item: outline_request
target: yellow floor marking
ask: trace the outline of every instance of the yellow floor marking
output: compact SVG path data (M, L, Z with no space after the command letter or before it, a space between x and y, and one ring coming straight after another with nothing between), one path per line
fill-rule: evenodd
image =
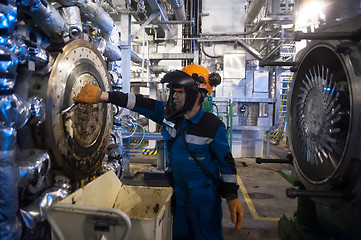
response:
M253 204L251 199L248 194L246 189L239 175L237 175L237 181L239 186L241 190L247 205L249 209L254 220L267 221L279 221L280 218L266 217L260 217L256 211L256 210Z

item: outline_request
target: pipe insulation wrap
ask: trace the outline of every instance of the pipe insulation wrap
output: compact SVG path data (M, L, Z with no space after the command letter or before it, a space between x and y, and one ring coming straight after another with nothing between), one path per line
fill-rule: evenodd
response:
M64 189L57 187L52 187L47 190L39 197L29 205L20 209L20 213L24 223L27 229L32 230L36 229L37 226L46 220L46 216L49 208L55 203L63 199L68 196L68 192Z
M31 108L30 104L25 100L15 94L13 94L9 95L1 96L0 101L0 123L1 123L3 127L11 127L17 129L19 129L25 125L29 119L31 114L30 108Z
M15 85L15 81L17 74L18 59L14 52L7 46L4 46L0 45L0 52L2 57L0 60L0 73L2 76L0 80L0 91L13 89Z
M104 52L104 56L108 58L112 61L121 60L121 52L119 48L120 43L118 31L116 26L113 20L110 16L101 6L100 1L93 2L89 1L87 2L82 2L79 6L81 14L88 20L96 27L100 29L102 37L106 40L106 46Z
M103 32L106 33L110 33L112 32L115 25L112 18L110 16L101 6L100 2L98 1L92 2L94 1L88 1L86 2L82 2L79 6L81 14L88 20Z
M18 177L18 171L15 165L15 156L16 136L16 132L14 128L2 126L0 128L0 145L1 149L0 154L0 239L5 240L9 240L20 239L21 233L21 225L17 218L16 214L18 207L18 191L17 187Z
M118 45L111 44L107 39L106 41L106 45L104 53L104 56L108 58L108 59L112 61L116 61L121 60L121 51Z
M30 1L23 1L19 3L19 8L23 8L23 11L32 22L36 25L49 37L58 37L62 35L66 30L66 26L65 21L58 11L56 10L54 6L45 0L34 0Z
M82 23L81 18L80 11L79 7L75 6L72 6L68 7L61 7L59 11L61 15L64 19L68 30L72 27L75 27L79 29L79 31L82 31Z
M102 37L105 39L106 45L104 51L98 50L103 53L105 57L112 61L121 60L121 52L119 48L120 43L118 30L113 20L110 16L102 7L100 1L88 1L66 0L57 0L63 7L70 6L75 6L79 7L81 16L86 20L90 21L96 27L100 29Z
M31 183L38 178L46 175L50 169L51 163L49 154L45 151L39 150L35 150L26 150L19 153L16 157L16 164L18 167L20 179L19 183L19 187L23 187Z
M120 39L119 34L117 28L115 24L113 24L113 26L112 31L104 34L102 34L106 42L106 46L105 48L104 55L112 61L116 61L121 59L121 51L119 47L120 43Z
M45 102L42 98L36 97L32 97L28 99L28 103L30 104L30 117L28 121L28 124L33 124L38 125L44 122L45 120L46 115Z
M15 0L9 0L7 5L3 4L1 6L1 13L0 30L1 35L3 35L7 36L13 34L14 31L16 26L17 20L17 9Z

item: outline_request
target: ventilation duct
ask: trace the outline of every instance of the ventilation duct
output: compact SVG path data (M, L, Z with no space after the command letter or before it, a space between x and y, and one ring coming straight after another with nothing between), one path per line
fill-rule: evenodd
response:
M246 13L245 20L245 24L251 24L254 19L256 18L264 4L265 4L266 0L252 0L249 7L248 11Z

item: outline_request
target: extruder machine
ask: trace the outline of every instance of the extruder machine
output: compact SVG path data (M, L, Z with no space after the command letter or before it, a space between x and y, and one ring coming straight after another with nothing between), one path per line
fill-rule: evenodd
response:
M288 107L289 117L289 129L290 145L293 156L293 162L297 175L301 181L303 186L298 189L288 189L287 196L313 199L316 215L321 226L326 232L325 236L329 236L333 239L360 239L361 235L361 152L360 143L361 131L360 124L361 60L360 30L361 10L359 1L341 1L330 0L323 2L323 14L319 16L317 29L295 33L295 41L307 41L307 46L296 56L297 64L290 94L291 100ZM311 224L305 224L303 230L308 239L307 230L312 229ZM302 1L306 3L310 1Z
M114 170L119 177L122 171L121 152L121 135L119 126L113 130L113 109L111 105L103 103L91 105L83 104L73 104L73 98L86 83L97 85L104 91L121 88L119 33L113 20L98 1L63 0L51 2L44 0L26 0L22 1L6 0L0 2L0 121L0 239L47 239L50 226L45 222L46 211L52 202L65 198L68 193L81 185L82 181L87 181L101 171Z

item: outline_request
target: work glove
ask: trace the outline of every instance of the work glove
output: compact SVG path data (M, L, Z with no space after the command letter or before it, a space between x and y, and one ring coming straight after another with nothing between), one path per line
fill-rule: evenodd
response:
M73 97L73 100L76 102L92 104L95 104L100 102L101 89L98 87L90 84L86 84L81 90L79 94L77 96Z
M233 223L236 224L235 229L237 231L239 231L241 228L243 222L243 218L244 214L243 208L240 202L239 198L235 198L237 199L227 200L227 203L230 211L232 224Z

